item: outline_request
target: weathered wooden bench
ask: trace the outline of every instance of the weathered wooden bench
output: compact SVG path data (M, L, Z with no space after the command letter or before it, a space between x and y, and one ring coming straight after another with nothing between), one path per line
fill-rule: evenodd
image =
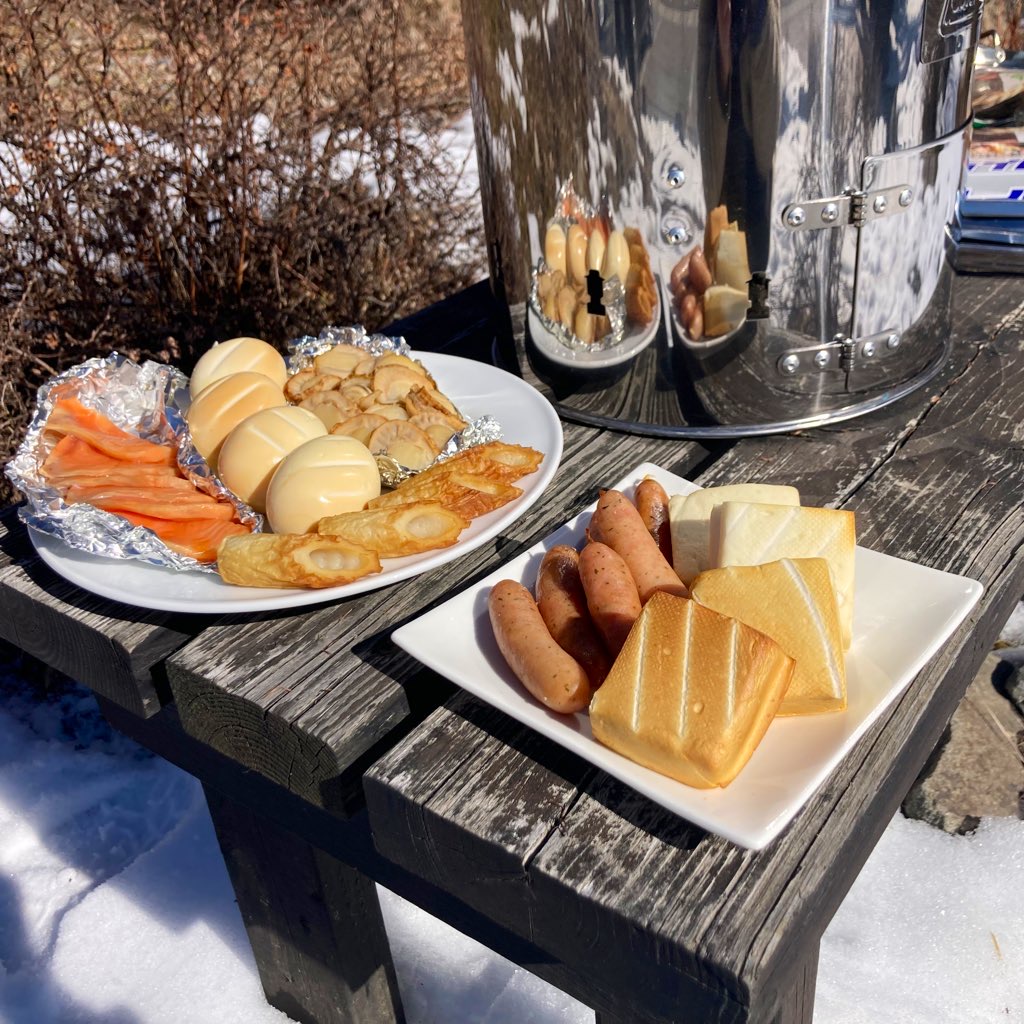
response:
M559 472L541 500L495 541L422 577L306 611L219 618L144 612L91 596L58 578L39 559L12 508L0 513L0 636L92 688L111 723L201 779L269 1000L297 1020L375 1022L403 1019L373 882L378 881L593 1006L600 1022L811 1021L819 938L928 755L1024 586L1024 304L1018 278L962 278L953 357L929 387L872 416L825 429L710 445L628 436L565 422L565 450ZM393 628L491 570L590 503L599 487L647 459L704 484L767 479L796 483L807 502L856 509L860 544L982 581L987 590L973 614L779 836L764 851L746 851L686 823L418 665L389 641ZM490 359L496 313L483 285L397 325L415 347Z

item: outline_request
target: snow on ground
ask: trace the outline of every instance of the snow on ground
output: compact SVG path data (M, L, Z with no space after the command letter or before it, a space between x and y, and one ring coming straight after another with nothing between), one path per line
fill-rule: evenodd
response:
M0 1021L11 1024L287 1024L288 1018L266 1004L200 788L194 779L109 730L87 690L60 685L41 697L0 650ZM1024 1019L1024 821L986 820L972 837L953 837L897 816L888 829L826 933L822 946L814 1024L984 1024ZM590 1010L384 890L383 905L409 1024L581 1024L594 1020Z

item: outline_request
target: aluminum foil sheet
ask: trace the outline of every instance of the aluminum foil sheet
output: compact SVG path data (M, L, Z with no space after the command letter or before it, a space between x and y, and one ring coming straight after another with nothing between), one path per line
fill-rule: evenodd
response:
M190 444L181 410L176 405L174 396L187 393L187 377L174 367L149 361L140 365L116 352L106 357L91 359L64 372L40 388L27 434L5 472L27 500L19 515L28 526L57 537L72 548L107 557L135 559L181 571L215 572L215 568L172 551L151 531L115 515L84 504L66 505L59 492L42 478L40 468L54 444L44 437L44 426L57 400L76 396L83 404L100 412L123 429L153 442L178 446L180 468L199 489L234 503L241 521L260 531L263 519L218 482L206 464Z
M334 326L325 327L318 336L304 336L288 343L287 361L290 374L311 368L315 357L338 345L349 345L364 349L371 355L378 356L390 351L414 358L411 348L403 338L367 333L361 325L344 327Z
M170 550L153 532L115 515L84 504L66 505L58 490L44 480L39 470L54 445L44 435L45 424L55 403L62 397L74 397L108 417L113 423L145 439L177 447L179 468L201 491L232 502L241 521L260 533L264 518L224 487L194 446L185 420L190 403L188 378L174 367L149 361L140 365L116 352L106 357L91 359L64 372L40 388L27 435L4 472L27 499L19 515L28 526L57 537L72 548L107 557L135 559L180 571L216 572L216 568ZM289 368L293 372L310 367L315 356L338 344L356 345L375 355L392 352L414 357L405 339L367 334L362 327L327 327L316 337L300 337L289 345ZM440 462L463 450L502 438L501 426L492 416L485 416L471 422L452 437L434 462ZM393 487L417 473L386 456L376 457L384 486Z
M415 353L403 338L367 333L361 325L347 327L329 326L323 329L317 337L305 336L289 342L287 360L290 374L311 368L315 357L338 345L348 345L365 349L368 354L376 356L392 352L415 359ZM435 464L471 447L500 439L502 435L501 425L492 417L487 415L472 422L458 409L458 416L469 424L452 437L435 460ZM420 471L403 466L393 458L386 455L375 455L383 486L393 488Z
M616 276L604 282L602 290L602 303L611 325L611 331L598 341L586 342L578 337L562 323L551 319L544 314L538 292L538 276L549 269L542 258L532 274L529 300L534 312L548 332L568 348L593 352L613 349L623 341L626 335L627 322L624 289Z

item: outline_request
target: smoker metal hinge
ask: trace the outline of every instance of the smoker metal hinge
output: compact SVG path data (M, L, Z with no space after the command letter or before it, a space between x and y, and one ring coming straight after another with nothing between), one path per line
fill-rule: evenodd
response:
M859 227L865 223L866 215L867 193L862 190L852 190L848 193L850 198L849 215L849 223L854 226Z
M901 335L897 330L891 329L860 338L851 338L838 333L831 342L788 351L779 357L776 363L777 372L784 377L836 371L848 374L857 367L869 363L876 363L896 354L901 344Z
M782 213L782 220L785 227L795 231L850 226L861 227L867 222L900 213L911 205L914 197L912 189L905 184L869 191L850 189L839 195L831 197L798 201L787 206Z

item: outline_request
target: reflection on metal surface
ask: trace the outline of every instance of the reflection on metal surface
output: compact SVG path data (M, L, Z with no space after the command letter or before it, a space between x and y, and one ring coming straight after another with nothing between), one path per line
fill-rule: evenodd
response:
M945 348L950 282L942 247L959 177L979 4L959 2L955 19L940 0L606 0L466 0L464 20L492 277L511 305L526 301L560 185L571 178L584 201L640 231L661 298L661 327L651 344L616 361L605 352L592 366L528 338L519 351L521 372L544 383L567 415L594 417L636 430L685 435L690 428L764 431L851 416L884 403L933 372ZM834 336L864 340L885 332L900 339L885 354L842 367L830 356L810 372L779 373L779 363L792 353L831 351Z
M913 190L904 184L867 192L861 189L850 189L842 195L820 199L804 200L785 208L782 213L782 220L785 226L793 230L815 230L852 225L860 227L870 220L899 213L913 202Z
M777 361L777 371L787 376L836 370L851 372L866 360L878 361L892 358L900 347L901 336L896 330L886 330L866 337L850 338L838 335L828 344L818 344L789 352Z

